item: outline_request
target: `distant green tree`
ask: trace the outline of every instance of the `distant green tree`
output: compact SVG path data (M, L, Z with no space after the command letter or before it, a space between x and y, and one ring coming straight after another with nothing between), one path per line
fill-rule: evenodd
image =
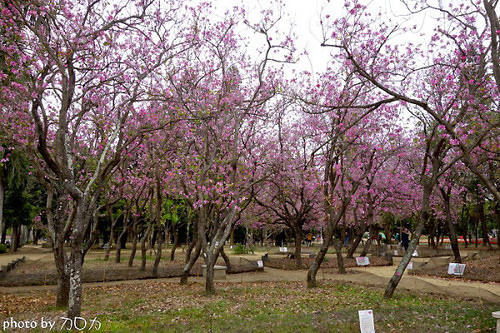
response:
M42 212L45 196L43 188L34 175L31 174L29 161L21 151L17 150L10 150L6 149L6 153L2 167L3 172L2 176L4 192L3 213L3 218L6 228L11 228L11 252L16 251L20 245L20 233L22 225L30 227L36 216Z

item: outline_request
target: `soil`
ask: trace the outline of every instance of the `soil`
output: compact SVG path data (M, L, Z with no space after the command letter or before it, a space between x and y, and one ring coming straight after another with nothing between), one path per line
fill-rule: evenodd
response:
M451 277L448 273L448 266L446 265L435 267L424 267L414 272L414 274L422 276L436 277L450 279L458 279L474 281L489 282L493 282L500 283L500 256L493 256L488 258L471 260L466 260L462 263L466 264L466 268L462 277Z
M287 270L296 270L296 260L287 258L271 258L265 262L266 267L270 267L278 269ZM370 266L390 266L391 264L386 260L382 258L378 257L370 257ZM321 267L325 269L330 268L338 268L338 263L336 258L329 258L321 264ZM302 265L301 269L308 269L314 260L314 258L302 258ZM356 260L344 258L344 267L347 268L357 267Z
M112 261L94 261L84 262L82 278L83 283L148 279L154 279L152 272L153 261L148 260L146 271L140 271L137 261L134 267L129 267L126 261L118 264ZM57 275L55 265L48 263L41 265L39 261L28 261L24 263L20 263L16 269L8 273L5 278L0 279L0 287L26 286L43 285L57 285ZM172 278L181 276L184 265L181 261L167 262L162 261L158 269L158 274L157 278ZM248 261L241 261L232 265L226 274L235 274L260 270L255 263ZM193 266L190 276L202 276L202 262L200 261ZM217 264L223 265L223 261Z
M465 261L467 266L463 277L455 277L447 274L448 265L443 263L436 267L425 267L417 271L406 271L398 287L399 292L406 290L421 293L434 293L462 298L477 298L500 305L500 256L498 252L483 253L483 251L470 256ZM265 253L257 253L253 255L230 255L232 268L223 283L264 282L295 281L305 282L307 274L307 268L313 259L303 258L304 268L296 269L294 259L283 258L283 254L274 253L269 254L263 271L258 268L256 262ZM54 290L56 271L51 250L43 252L33 249L25 249L27 260L10 272L4 278L0 278L0 294L17 294L30 293L35 290ZM139 271L140 260L136 260L134 267L128 267L126 259L119 264L114 263L113 258L106 262L102 260L105 253L101 250L88 253L84 266L83 280L87 286L113 284L123 285L148 283L146 279L152 278L151 270L154 260L148 260L146 272ZM338 274L335 254L327 254L326 260L322 264L317 276L318 281L332 280L384 288L394 273L396 266L391 266L382 258L370 256L370 266L356 267L354 259L344 259L348 274ZM173 263L166 259L160 263L158 282L178 283L183 265L183 255L181 251ZM203 260L199 260L193 268L191 282L203 284L205 279L201 276ZM411 260L425 264L431 259L419 257ZM400 258L394 257L395 265L399 262ZM128 259L127 254L123 252L123 258ZM0 260L10 258L0 256ZM217 264L223 264L222 260Z

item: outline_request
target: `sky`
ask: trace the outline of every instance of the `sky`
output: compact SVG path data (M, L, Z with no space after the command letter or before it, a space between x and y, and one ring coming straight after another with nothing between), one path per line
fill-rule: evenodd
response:
M295 40L296 46L298 51L307 50L308 55L300 58L297 64L290 67L299 70L307 70L314 74L322 72L327 68L329 62L332 58L331 54L332 50L321 46L323 32L319 21L329 15L331 20L344 14L344 0L283 0L284 6L284 18L280 27L283 33L287 33L291 28L297 36ZM380 11L388 17L395 23L399 21L408 24L408 18L403 15L405 9L399 0L369 0L361 2L368 5L374 11ZM224 11L231 8L236 5L242 4L251 17L258 17L262 8L268 8L270 1L260 0L213 0L212 3L221 16ZM425 16L421 16L411 23L418 26L420 31L431 31L432 27L429 24L429 20ZM413 40L417 36L411 36Z

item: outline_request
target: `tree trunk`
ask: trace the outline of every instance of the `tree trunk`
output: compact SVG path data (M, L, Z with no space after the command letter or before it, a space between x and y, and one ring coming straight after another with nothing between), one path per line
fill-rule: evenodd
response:
M2 227L1 231L0 229L1 235L0 243L2 244L5 244L6 240L6 234L7 226L5 222L4 222L2 226Z
M121 261L121 251L123 239L123 236L124 238L127 231L127 230L125 226L126 223L124 221L124 228L118 237L116 245L116 256L115 261L116 263L120 263Z
M317 283L316 276L321 264L325 257L333 237L333 228L327 226L327 229L323 237L323 243L315 259L311 265L308 271L307 278L307 284L308 288L317 287Z
M137 232L137 221L134 221L134 223L132 227L132 234L133 232L132 241L132 246L131 253L129 257L128 263L128 267L132 267L133 265L134 259L136 254L137 248L138 237Z
M363 227L358 229L359 231L354 241L352 242L347 254L347 258L349 259L353 259L354 254L362 239L363 234L366 232L367 228L367 226L365 226Z
M106 249L105 258L104 256L104 261L108 261L110 256L110 253L113 241L114 235L114 223L111 224L110 232L110 236L108 244L108 248Z
M338 273L341 274L346 274L346 272L342 255L341 250L343 246L343 244L340 239L334 239L333 242L336 252L338 267Z
M447 224L449 229L450 235L450 241L452 249L454 256L454 263L462 263L461 255L460 254L457 236L455 226L453 222L451 213L450 200L451 188L450 186L446 192L443 188L440 188L440 192L441 192L446 214Z
M3 220L3 216L4 204L5 196L4 175L4 163L1 163L0 166L0 244L4 244L5 242L5 230L4 226L5 222Z
M210 296L215 294L214 275L214 270L215 260L216 256L212 253L208 253L206 258L205 261L206 267L205 288L205 294L206 296Z
M141 240L141 266L140 270L143 271L147 270L146 269L147 253L146 243L150 235L152 227L152 223L150 222L148 225L147 229Z
M192 240L189 242L188 247L186 251L185 258L185 264L189 264L187 263L189 262L191 257L192 251L197 245L198 241L198 223L194 223L193 228L192 236Z
M496 202L494 206L495 216L497 224L497 232L496 236L497 244L500 250L500 202Z
M411 259L412 255L417 247L419 242L419 239L425 226L429 219L429 214L430 196L432 192L434 186L436 182L435 177L429 180L424 182L423 187L422 204L421 211L417 225L411 241L409 244L408 249L405 253L393 276L389 282L385 290L384 297L387 298L391 298L395 290L398 285L407 266Z
M302 266L301 245L302 243L302 234L301 230L297 227L293 228L295 239L295 250L294 257L295 255L296 268L301 270Z
M228 273L230 271L232 267L231 266L230 260L226 253L225 254L224 248L222 248L220 253L224 261L227 268Z
M11 239L11 245L9 251L11 253L13 253L17 251L19 238L18 235L18 227L19 226L16 225L12 226Z
M206 296L210 296L215 295L214 273L214 268L216 256L212 252L211 254L209 250L209 253L207 253L207 257L205 259L205 263L207 267L205 279L205 294Z
M70 282L69 303L68 312L67 314L69 318L74 318L80 316L81 312L82 298L82 283L81 279L82 265L81 241L79 236L74 238L74 242L72 245L72 250L70 259L69 263L70 271Z
M174 240L170 256L170 261L174 261L175 257L175 253L177 246L178 248L178 244L179 238L178 231L177 229L173 232Z
M366 256L367 255L369 251L374 238L377 237L374 225L370 223L369 228L369 237L367 241L364 245L363 249L360 255L362 257Z
M488 246L491 250L492 247L490 241L489 242L488 229L486 223L486 218L484 210L484 198L480 198L482 199L478 202L479 220L481 224L482 237L483 239L482 246L484 247Z
M436 230L438 222L436 219L433 219L432 230L431 228L430 234L428 238L428 245L434 249L436 249L436 245L435 238Z
M69 266L67 262L66 255L64 251L64 242L59 239L56 245L53 241L53 250L54 256L57 272L57 282L56 303L56 307L61 308L67 308L69 304L70 277L69 270Z
M202 247L201 241L200 241L195 244L196 246L194 254L190 251L191 254L187 262L184 267L180 281L180 284L183 285L187 284L188 278L191 270L194 264L198 259L201 252L201 245Z
M164 238L163 231L163 226L160 226L158 230L157 237L157 246L158 246L155 260L152 273L153 277L158 277L158 269L161 258L162 253L162 249Z

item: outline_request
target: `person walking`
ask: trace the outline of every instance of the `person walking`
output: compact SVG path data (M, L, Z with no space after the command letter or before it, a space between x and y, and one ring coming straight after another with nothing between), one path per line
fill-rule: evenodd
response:
M407 251L409 244L409 230L406 228L405 228L402 233L401 237L401 241L402 245L405 250L405 252Z

